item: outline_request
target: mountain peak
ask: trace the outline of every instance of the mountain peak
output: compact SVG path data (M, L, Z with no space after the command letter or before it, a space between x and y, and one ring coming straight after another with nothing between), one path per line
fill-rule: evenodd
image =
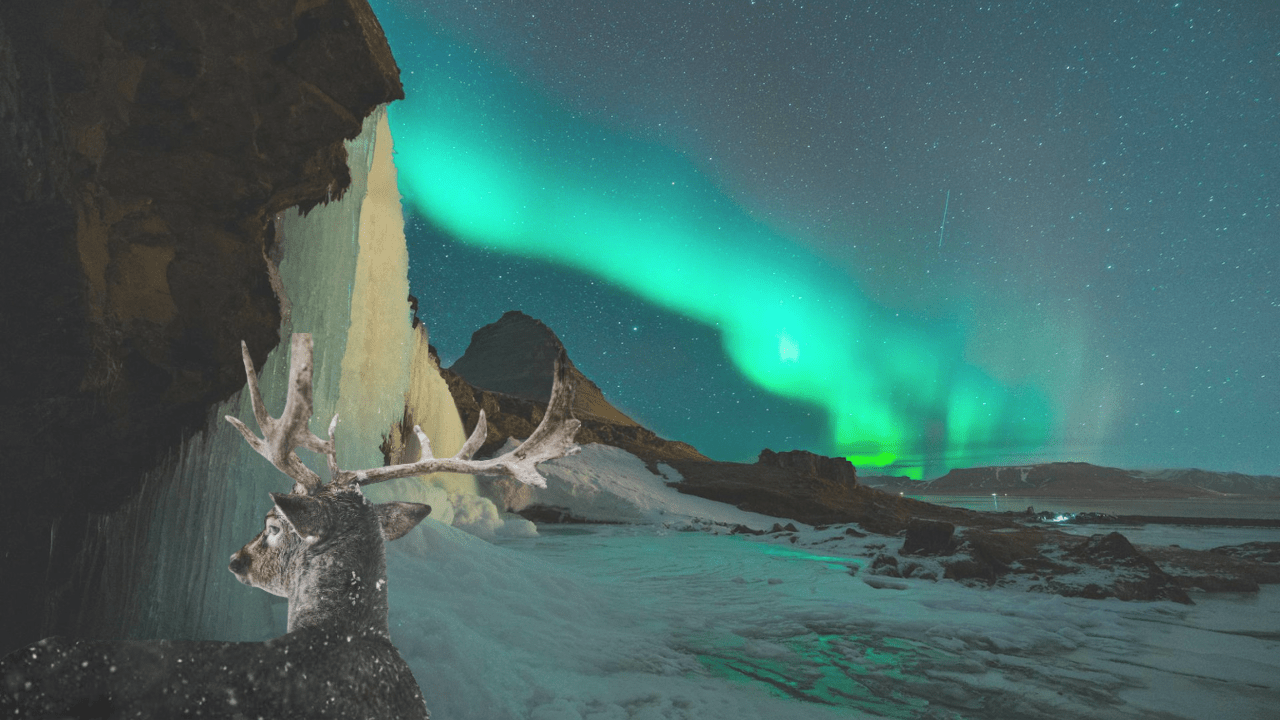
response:
M500 319L475 331L464 354L449 368L475 387L544 403L549 401L552 386L555 359L564 345L546 324L518 310L509 310ZM570 377L576 381L574 409L578 416L590 415L615 424L634 425L638 424L609 403L598 386L579 371L570 359Z

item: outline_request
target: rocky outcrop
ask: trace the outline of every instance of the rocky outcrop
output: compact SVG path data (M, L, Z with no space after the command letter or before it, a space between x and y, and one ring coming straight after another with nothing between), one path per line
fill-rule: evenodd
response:
M1117 533L1095 535L1085 539L1059 532L1025 528L970 529L962 533L951 557L943 561L944 577L958 581L987 585L1022 586L1029 590L1090 599L1114 598L1129 601L1170 600L1185 604L1191 603L1183 584L1149 557L1136 549L1124 536Z
M944 563L944 577L960 581L977 580L989 585L995 584L1011 572L1038 572L1046 562L1042 548L1052 541L1048 533L1017 528L970 528L962 532L953 544L952 558Z
M901 533L914 517L972 526L1005 526L1009 521L967 510L933 505L848 482L760 462L752 464L677 459L669 462L685 479L673 486L682 492L730 504L745 510L778 517L790 518L813 525L855 523L872 532L889 535Z
M838 483L857 484L857 470L847 458L821 456L808 451L800 450L781 452L763 449L758 457L758 464L786 469L802 475L827 479Z
M1110 597L1115 597L1122 600L1170 600L1185 604L1192 602L1168 573L1149 557L1138 551L1124 536L1117 532L1105 534L1095 534L1067 551L1063 557L1077 560L1087 565L1108 570L1117 576L1106 584L1088 583L1069 593L1059 590L1060 594L1100 599Z
M901 553L905 555L949 555L955 551L955 544L952 538L956 527L951 523L918 518L914 518L908 522Z
M359 134L362 119L377 105L402 96L396 67L373 13L363 0L299 3L267 0L239 13L233 5L186 0L121 3L58 1L4 4L1 13L0 99L7 128L0 135L0 200L9 256L4 264L4 338L22 352L6 354L3 450L11 472L43 478L18 491L101 509L121 500L136 471L200 420L209 405L243 386L238 344L245 339L259 362L275 344L280 312L271 284L271 220L276 213L297 205L304 209L341 194L349 181L342 141Z
M1238 545L1217 547L1208 551L1217 554L1252 561L1280 566L1280 542L1254 541Z
M261 1L245 6L196 0L0 2L0 218L7 256L0 266L0 334L10 349L0 372L0 452L12 477L0 519L8 630L0 642L5 648L35 632L48 576L63 574L92 514L111 510L136 493L142 472L205 420L208 409L243 386L239 342L246 340L258 364L276 343L281 311L273 287L273 216L290 207L308 208L340 195L350 181L342 141L355 136L373 107L402 96L397 67L366 0Z

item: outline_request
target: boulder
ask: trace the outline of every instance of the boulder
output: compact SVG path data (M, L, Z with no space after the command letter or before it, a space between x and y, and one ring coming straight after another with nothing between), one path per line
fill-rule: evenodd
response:
M904 543L900 551L903 555L949 555L955 552L955 544L953 537L955 527L952 523L916 518L912 518L907 525Z
M1090 583L1074 591L1058 589L1059 594L1093 598L1114 597L1123 600L1168 600L1191 605L1190 599L1175 578L1168 574L1150 558L1140 552L1119 532L1104 534L1094 534L1065 553L1064 558L1074 560L1113 573L1113 579L1107 584Z

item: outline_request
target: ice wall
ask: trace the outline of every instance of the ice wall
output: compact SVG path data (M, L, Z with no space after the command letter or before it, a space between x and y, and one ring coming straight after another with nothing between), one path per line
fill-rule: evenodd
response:
M377 123L377 139L371 153L367 189L361 204L358 233L358 252L350 301L351 323L341 364L338 410L341 419L337 436L339 462L346 468L380 467L384 460L380 447L384 436L406 414L427 433L436 456L453 456L466 440L452 396L429 354L425 325L414 329L409 322L408 254L389 127L384 113ZM368 488L366 493L375 503L393 499L429 503L437 519L451 515L450 490L475 493L475 481L468 475L441 474L424 483L420 478L399 479ZM415 442L404 460L417 460L419 448Z
M381 466L380 444L409 405L414 418L432 438L437 454L453 454L465 439L453 401L428 354L425 330L412 328L408 301L407 254L389 130L383 109L366 118L362 134L347 144L352 182L344 196L303 216L292 210L276 219L278 273L274 280L284 311L280 344L261 369L261 385L269 412L277 416L283 406L288 368L289 333L310 331L315 339L314 432L324 437L331 414L339 412L338 447L340 465L347 468ZM243 392L210 412L205 429L148 475L140 496L116 513L94 519L75 569L96 601L79 621L79 634L144 638L262 639L284 633L285 601L239 583L226 568L231 554L258 533L270 503L268 493L286 491L292 483L252 450L222 416L236 415L256 430L248 397ZM369 489L374 501L393 498L428 502L438 509L435 515L453 517L449 494L474 490L474 479L464 476L425 481L405 479ZM303 457L325 477L322 459Z

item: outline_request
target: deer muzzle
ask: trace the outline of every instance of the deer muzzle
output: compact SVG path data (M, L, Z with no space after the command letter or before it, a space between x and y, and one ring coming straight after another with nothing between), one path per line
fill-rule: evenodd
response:
M231 556L231 560L228 568L237 578L242 583L249 585L250 581L247 572L251 564L251 560L242 549Z

